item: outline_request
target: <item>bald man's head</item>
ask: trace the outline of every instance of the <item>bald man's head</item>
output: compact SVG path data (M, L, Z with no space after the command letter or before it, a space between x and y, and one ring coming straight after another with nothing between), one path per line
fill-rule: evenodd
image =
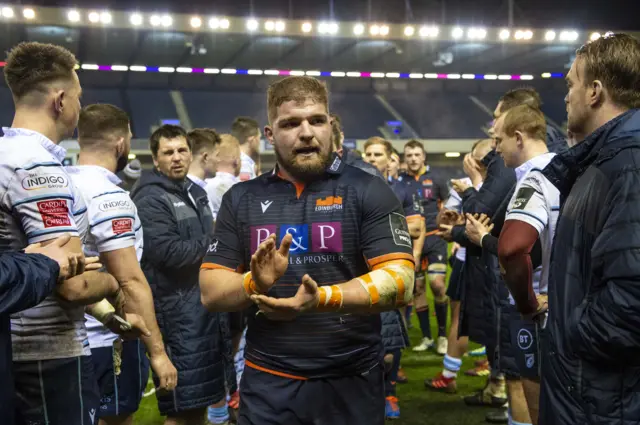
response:
M492 139L481 139L476 142L473 146L471 151L472 157L480 163L484 157L492 150Z

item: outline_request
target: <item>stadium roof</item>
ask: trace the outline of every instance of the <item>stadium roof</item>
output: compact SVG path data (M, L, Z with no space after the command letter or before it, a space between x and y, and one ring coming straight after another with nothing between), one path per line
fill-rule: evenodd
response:
M213 85L220 74L240 74L248 78L257 75L282 75L305 72L309 75L366 79L374 78L520 79L563 77L577 47L610 28L577 31L571 28L491 27L442 26L431 23L406 25L402 24L272 19L204 15L110 11L105 10L15 6L0 7L0 49L6 51L22 40L49 42L65 46L75 53L83 68L83 84L106 86L133 85L165 85L196 88Z

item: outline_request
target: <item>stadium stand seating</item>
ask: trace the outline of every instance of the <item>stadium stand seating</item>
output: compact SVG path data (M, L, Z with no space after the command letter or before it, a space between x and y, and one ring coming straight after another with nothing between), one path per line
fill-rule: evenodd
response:
M173 119L177 118L177 113L175 107L168 90L144 90L128 89L125 94L129 108L124 108L131 113L132 123L132 130L134 137L141 138L146 138L152 133L152 129L160 125L160 120L165 119Z
M11 125L13 118L14 112L13 101L11 93L9 89L5 87L0 87L0 127L7 127Z

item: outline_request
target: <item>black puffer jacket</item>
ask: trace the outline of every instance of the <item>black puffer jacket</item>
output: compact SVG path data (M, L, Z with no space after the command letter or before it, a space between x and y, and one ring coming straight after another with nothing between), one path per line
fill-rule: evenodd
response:
M454 241L468 247L464 272L463 289L461 299L460 322L459 335L468 336L473 341L483 345L497 346L497 320L496 313L501 300L506 298L506 287L501 282L497 256L483 250L469 242L464 233L464 226L454 226L452 233ZM506 167L501 157L492 151L483 158L483 162L487 167L487 176L479 192L472 188L463 193L462 210L469 213L485 213L492 218L508 198L516 181L514 170Z
M395 350L404 348L409 345L409 340L406 328L400 312L398 309L381 313L382 326L381 331L382 340L384 348L387 353Z
M232 365L231 344L228 315L224 313L210 313L202 306L199 285L199 268L212 240L213 219L205 190L188 180L183 183L177 183L155 170L144 172L132 191L132 198L136 205L143 226L144 248L141 266L152 289L157 319L168 354L178 371L178 386L173 394L158 395L159 407L162 414L207 406L220 400L225 394L225 365Z
M558 129L550 125L547 125L547 129L546 138L547 146L550 152L556 153L560 153L568 149L568 146L566 138Z
M562 204L554 240L549 280L549 310L547 342L543 355L540 423L547 425L597 424L602 425L637 425L640 421L640 110L631 110L602 126L581 143L553 159L544 171L545 176L560 190Z

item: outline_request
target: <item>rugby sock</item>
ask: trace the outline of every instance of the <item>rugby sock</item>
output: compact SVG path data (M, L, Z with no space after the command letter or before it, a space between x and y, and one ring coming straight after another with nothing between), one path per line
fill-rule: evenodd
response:
M226 405L220 407L208 407L208 420L213 424L224 424L228 422L229 418L228 409Z
M402 354L402 350L395 350L392 352L393 356L393 361L385 380L385 396L396 396L396 385L398 377L398 373L400 366L400 362Z
M413 309L413 305L407 305L406 308L406 316L405 318L408 325L411 321L411 314Z
M461 367L462 363L462 359L451 357L449 355L445 355L443 362L443 366L444 366L442 374L446 378L453 378L457 377L457 374Z
M416 309L416 314L419 320L420 325L424 338L432 339L432 335L430 325L429 308L428 306L420 309Z
M448 308L448 303L446 299L444 302L435 302L434 304L437 322L438 328L438 337L446 337L446 331Z

